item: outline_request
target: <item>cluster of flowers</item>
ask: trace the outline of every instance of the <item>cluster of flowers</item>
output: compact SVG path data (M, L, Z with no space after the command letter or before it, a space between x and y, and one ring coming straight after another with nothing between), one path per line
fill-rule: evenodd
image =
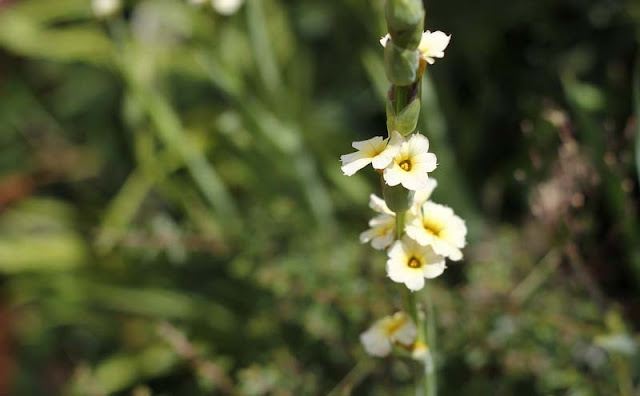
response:
M445 258L458 262L463 256L461 250L466 244L467 229L464 221L448 207L431 201L430 197L438 183L427 175L437 168L437 157L429 151L429 140L418 132L405 137L394 130L387 139L377 136L364 141L353 142L352 147L358 151L341 156L343 174L350 176L370 164L377 172L381 173L384 181L390 187L401 185L406 189L413 191L413 200L408 212L399 214L405 217L403 233L396 232L396 213L389 209L383 199L371 193L369 207L379 214L369 221L369 229L360 235L361 243L369 243L377 250L387 249L388 259L386 265L387 276L394 282L403 283L410 291L418 291L424 287L426 279L434 278L442 274L446 267ZM385 356L391 352L393 344L412 349L414 356L426 350L426 346L414 344L416 326L408 315L402 311L376 322L371 328L361 335L361 340L367 352L375 356ZM428 31L423 33L418 49L423 60L431 65L436 58L442 58L451 37L439 31L432 33ZM390 36L385 36L379 41L384 47ZM403 235L398 241L397 235Z
M406 215L406 226L401 240L395 240L397 235L395 213L388 208L384 200L371 193L369 206L379 214L368 222L371 228L360 235L361 242L370 243L377 250L388 249L387 274L394 282L403 283L413 292L424 288L425 280L441 275L446 267L445 257L455 261L461 260L463 256L460 249L465 246L467 229L464 221L454 213L451 208L433 202L429 199L438 182L427 175L436 168L436 156L428 151L429 143L427 138L419 134L413 134L409 139L405 139L395 131L389 140L378 137L353 143L356 152L342 156L342 171L349 176L369 164L381 172L385 181L390 187L400 184L407 189L415 191L412 204Z

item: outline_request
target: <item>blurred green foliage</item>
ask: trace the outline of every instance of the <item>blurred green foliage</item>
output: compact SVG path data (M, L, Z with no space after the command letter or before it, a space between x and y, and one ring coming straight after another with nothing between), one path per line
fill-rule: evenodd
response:
M413 367L410 361L366 358L357 337L372 321L401 307L398 290L384 275L384 255L358 243L358 233L366 227L368 194L380 192L375 173L343 177L338 160L353 141L384 133L386 80L378 38L384 34L383 1L247 0L235 15L221 16L211 8L177 0L127 1L115 18L97 19L86 0L0 0L0 352L0 392L18 395L190 395L223 394L270 395L347 394L383 395L411 393ZM490 1L431 1L426 4L426 28L454 34L445 59L427 70L423 88L423 113L418 125L439 157L435 200L450 205L466 219L471 232L465 263L451 263L447 273L426 287L435 304L438 328L437 361L441 395L637 395L640 390L640 241L638 169L640 162L640 3L620 0L578 0L522 2Z

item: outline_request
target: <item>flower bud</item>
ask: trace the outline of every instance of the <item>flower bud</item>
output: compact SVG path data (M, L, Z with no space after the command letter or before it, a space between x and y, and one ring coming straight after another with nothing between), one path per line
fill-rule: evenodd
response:
M383 197L388 208L392 211L397 213L401 213L406 211L410 208L415 192L411 190L408 190L400 184L396 186L390 186L386 184L383 177L381 177L381 181Z
M401 135L406 136L415 130L419 118L421 103L419 93L418 84L414 84L410 89L409 102L399 113L396 113L395 108L393 85L389 92L386 106L387 124L387 128L390 135L394 130L399 132Z
M385 15L389 32L396 45L406 49L416 49L421 39L425 13L423 7L422 0L387 0L385 7Z
M418 73L420 56L418 50L407 50L397 46L392 39L386 44L384 54L385 71L388 79L393 85L405 86L409 85L416 81Z

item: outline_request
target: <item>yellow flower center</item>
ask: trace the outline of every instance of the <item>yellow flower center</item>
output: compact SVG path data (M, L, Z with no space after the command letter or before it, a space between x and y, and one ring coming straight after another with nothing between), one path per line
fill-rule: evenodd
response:
M426 232L437 237L444 227L443 227L439 224L432 221L426 220L423 223L424 228Z
M390 225L381 226L375 230L377 231L376 234L377 236L381 237L385 236L388 232L393 230L395 225L393 224L388 224Z
M411 170L412 166L411 161L408 159L406 159L399 163L400 168L407 172Z
M385 327L385 332L388 337L392 336L395 333L406 324L407 320L408 319L404 316L400 317L402 318L397 319L395 318L390 321Z
M407 264L410 268L420 268L422 265L420 260L414 256L412 256L409 260Z

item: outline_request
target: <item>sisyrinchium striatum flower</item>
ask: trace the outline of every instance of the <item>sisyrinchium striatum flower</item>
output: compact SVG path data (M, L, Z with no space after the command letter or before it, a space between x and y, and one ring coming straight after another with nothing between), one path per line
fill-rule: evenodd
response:
M398 312L391 316L387 316L375 322L368 330L361 334L360 339L367 353L373 356L382 357L387 356L392 350L393 344L398 344L407 347L411 346L416 338L417 330L416 325L406 313L402 312Z
M403 283L409 290L414 291L421 290L425 284L425 279L431 279L440 276L444 271L446 266L444 257L435 253L431 246L424 246L419 244L409 237L405 236L400 240L395 242L388 253L388 258L386 266L387 275L393 281L399 283Z
M467 230L465 223L460 217L456 216L452 209L447 206L428 201L422 205L416 217L407 225L406 230L407 235L417 241L420 245L427 246L431 246L436 253L455 261L461 260L463 256L460 249L465 246Z
M353 142L352 147L359 151L341 156L342 168L344 175L351 176L361 169L370 164L376 169L384 169L389 165L400 148L400 144L405 140L398 132L393 132L390 138L384 139L379 136L366 140Z
M444 58L444 52L450 41L451 36L439 31L431 32L427 31L423 33L422 38L418 47L421 56L427 63L432 64L435 62L435 58Z
M437 165L437 160L435 154L429 152L429 142L427 138L420 134L414 134L407 140L402 142L398 150L390 164L385 168L383 173L385 182L390 186L395 186L400 184L408 190L418 191L429 189L429 178L428 173L434 171Z
M421 41L418 46L418 50L420 54L420 57L430 64L434 64L436 58L444 58L444 52L450 41L452 35L447 35L441 31L430 32L429 30L422 33ZM384 48L392 37L388 34L380 39L380 43Z
M371 242L372 247L377 250L383 250L392 244L395 240L395 235L396 233L395 228L396 220L394 215L384 214L380 214L370 220L368 224L370 228L360 234L360 243L366 243Z

